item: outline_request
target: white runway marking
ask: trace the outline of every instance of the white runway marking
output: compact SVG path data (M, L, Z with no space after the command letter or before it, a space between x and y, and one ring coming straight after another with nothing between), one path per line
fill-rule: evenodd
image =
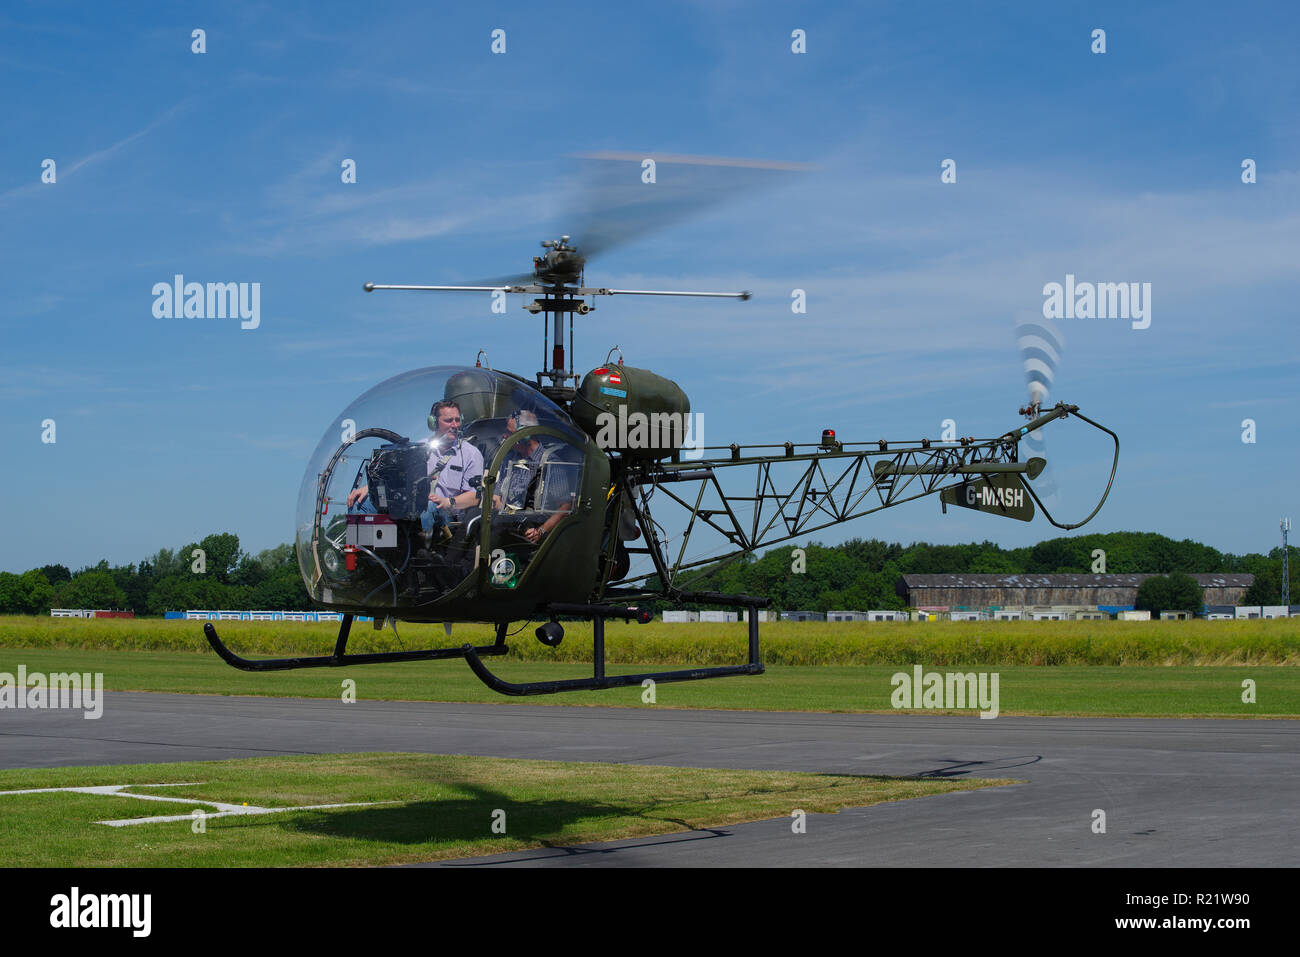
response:
M177 787L196 786L205 782L187 782L189 783L119 785L49 788L0 791L0 796L8 795L63 792L93 794L132 798L141 800L204 805L217 808L216 812L204 812L205 819L229 816L274 814L302 810L328 809L350 807L374 806L379 804L400 803L395 801L346 803L276 808L232 804L189 798L178 798L130 793L123 789L131 787ZM109 826L120 827L140 824L185 821L193 821L193 814L181 814L96 822Z

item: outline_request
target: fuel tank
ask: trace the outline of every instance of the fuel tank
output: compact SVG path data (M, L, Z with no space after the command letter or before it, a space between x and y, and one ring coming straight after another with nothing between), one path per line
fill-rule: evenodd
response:
M574 419L606 452L616 452L629 457L656 459L669 457L683 447L689 427L690 403L684 391L673 381L648 371L618 364L598 367L583 378L572 407Z

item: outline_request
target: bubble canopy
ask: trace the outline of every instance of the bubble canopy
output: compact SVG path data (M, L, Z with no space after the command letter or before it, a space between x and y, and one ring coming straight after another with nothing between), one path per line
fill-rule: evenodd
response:
M371 481L383 468L398 469L415 479L440 472L447 477L435 487L442 491L439 501L456 498L447 511L455 525L471 518L479 508L475 492L445 483L459 479L458 472L479 474L507 459L510 449L502 449L507 432L534 425L550 429L549 443L579 450L588 442L585 435L558 406L525 381L481 367L436 366L407 372L382 382L353 401L330 423L309 461L299 493L296 515L296 552L308 592L316 602L343 607L402 604L393 570L410 561L412 542L418 547L418 538L392 525L390 516L417 519L435 485L419 489L418 501L403 502L401 490L385 494L385 483ZM355 538L359 552L374 558L384 574L344 553ZM429 599L459 584L459 577L426 592ZM441 430L434 411L440 402L455 404L438 412L444 417ZM458 411L459 429L445 430ZM429 534L442 531L436 523Z

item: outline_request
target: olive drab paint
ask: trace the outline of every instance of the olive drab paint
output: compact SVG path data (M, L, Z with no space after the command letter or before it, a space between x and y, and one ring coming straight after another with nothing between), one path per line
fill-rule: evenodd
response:
M1033 501L1019 475L1012 473L995 473L984 477L942 490L940 494L941 503L987 512L1022 521L1031 521L1035 514Z
M616 451L626 456L656 459L669 457L684 446L686 437L684 424L690 412L690 402L684 391L674 381L645 370L619 365L598 367L584 376L573 404L574 421L594 439L600 438L607 416L624 422L642 420L658 431L644 441L631 442L620 440L604 448L605 452ZM627 437L628 429L617 429L617 435Z

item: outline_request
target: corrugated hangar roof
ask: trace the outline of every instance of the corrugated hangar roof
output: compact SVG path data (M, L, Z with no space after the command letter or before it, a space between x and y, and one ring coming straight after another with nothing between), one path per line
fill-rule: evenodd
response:
M907 588L1057 588L1138 587L1145 579L1156 576L1148 573L1126 574L1018 574L1008 575L986 574L905 574L900 577ZM1248 587L1254 583L1254 574L1198 573L1190 576L1202 587Z

